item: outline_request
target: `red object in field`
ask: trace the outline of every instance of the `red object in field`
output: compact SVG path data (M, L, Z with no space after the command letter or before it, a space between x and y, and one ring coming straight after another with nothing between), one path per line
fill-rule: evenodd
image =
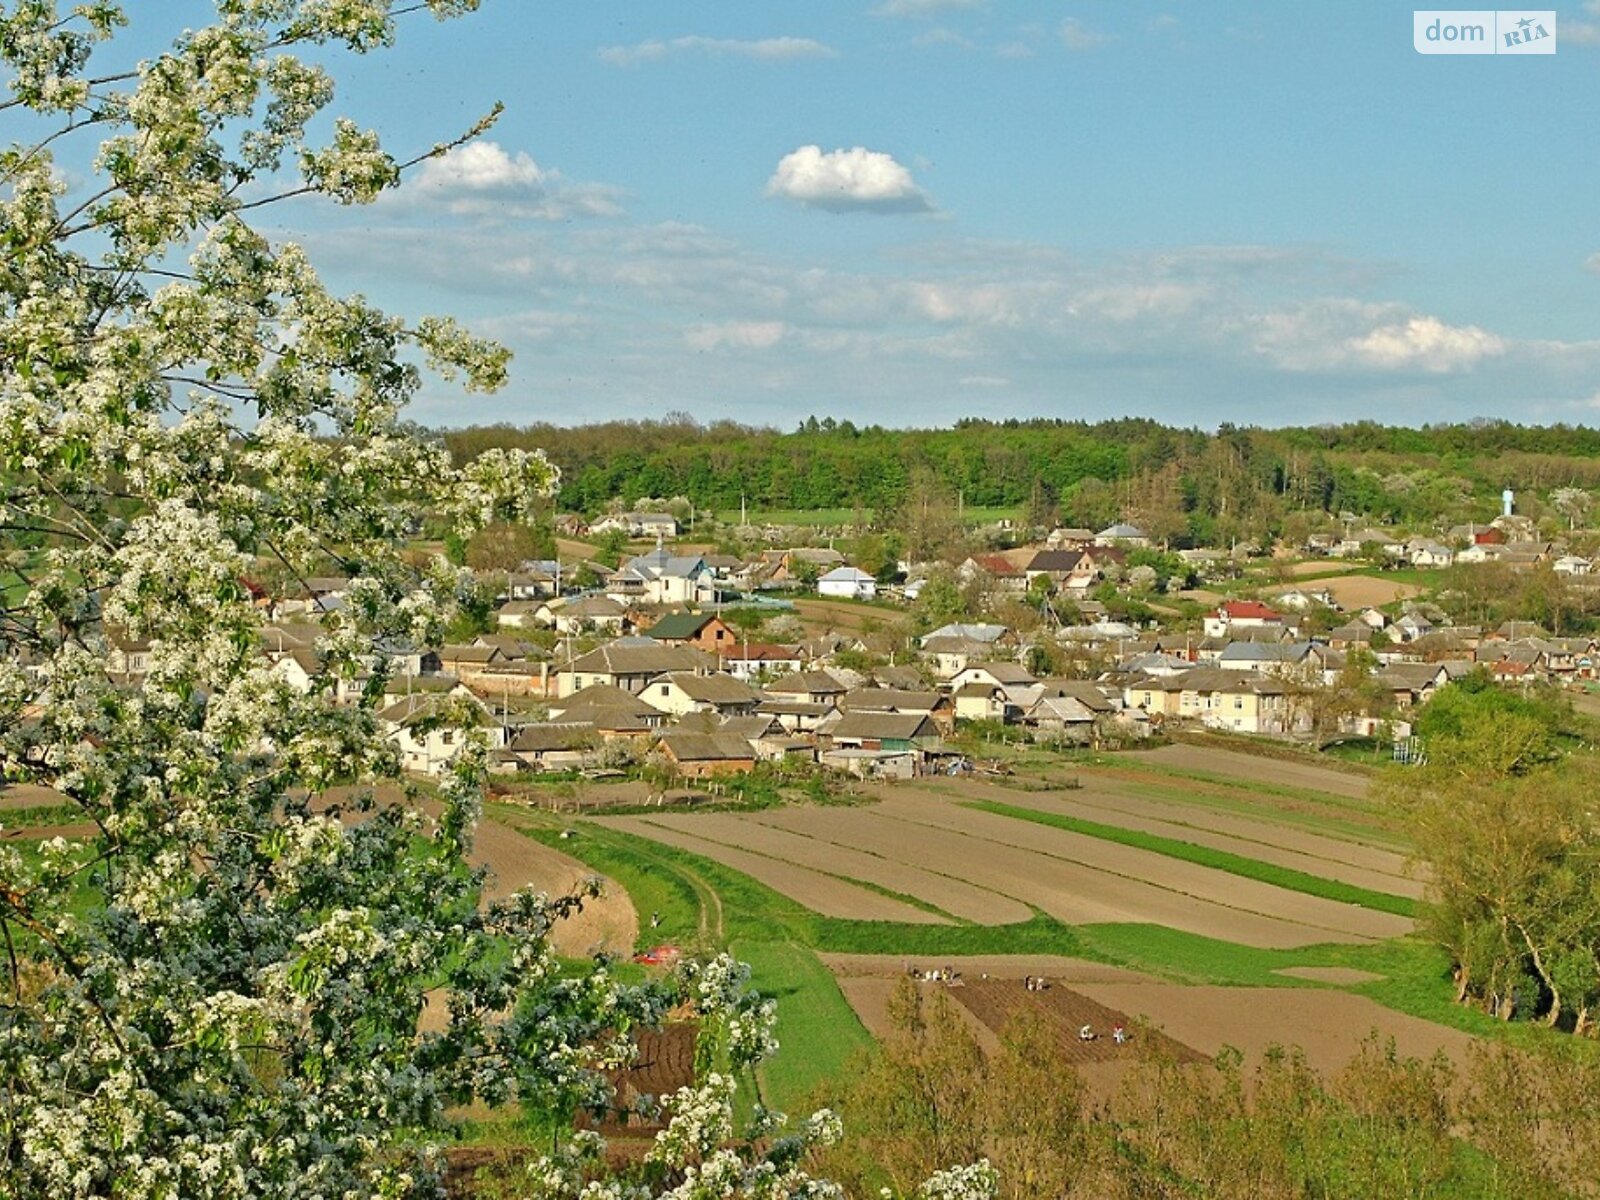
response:
M661 944L635 956L633 961L645 965L669 965L676 962L681 956L681 949L674 944Z

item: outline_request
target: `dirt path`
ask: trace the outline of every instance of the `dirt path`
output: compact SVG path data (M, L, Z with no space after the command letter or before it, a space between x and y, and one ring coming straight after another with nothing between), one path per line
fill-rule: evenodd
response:
M95 837L100 831L91 821L57 825L27 826L15 828L6 828L0 832L0 844L8 840L40 842L59 837L72 841Z

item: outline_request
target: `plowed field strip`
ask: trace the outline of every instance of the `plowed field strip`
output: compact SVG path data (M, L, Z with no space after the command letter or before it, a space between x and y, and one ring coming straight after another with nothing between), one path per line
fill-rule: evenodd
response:
M1161 883L1008 844L1002 839L982 839L968 832L894 818L877 809L771 810L751 818L847 846L871 845L906 862L933 864L940 870L1036 906L1067 924L1116 923L1153 923L1222 940L1266 948L1293 948L1325 942L1365 940L1363 934L1313 926L1205 900L1172 885L1183 873L1166 869L1189 867L1151 854L1145 865ZM1294 894L1271 889L1292 905ZM1018 823L991 818L1012 827ZM1196 871L1214 877L1221 873Z
M1270 885L1344 904L1352 904L1409 918L1416 917L1415 901L1391 893L1356 886L1315 874L1184 841L1038 809L973 801L964 806L998 816L1053 828L1117 844L1132 847Z
M1405 856L1394 850L1282 823L1271 810L1257 811L1234 801L1221 802L1191 793L1182 795L1158 789L1147 795L1145 789L1118 788L1109 777L1085 777L1083 787L1052 792L1028 792L973 780L943 781L929 788L941 795L962 799L977 798L1024 806L1052 803L1068 806L1092 806L1114 812L1229 836L1260 845L1271 846L1394 877L1405 878Z
M1211 773L1219 777L1288 788L1301 788L1360 800L1367 798L1370 781L1367 777L1308 763L1301 764L1234 751L1179 743L1144 752L1151 760L1177 769Z
M744 873L822 915L854 920L930 924L949 924L940 916L811 869L704 839L644 817L597 818L595 822L698 854Z
M891 810L886 802L883 814L898 820L950 830L972 839L1012 846L1170 888L1192 898L1230 908L1283 919L1359 939L1403 936L1414 928L1412 919L1298 892L1169 857L1147 850L953 805L899 805Z
M649 820L710 841L800 865L832 876L864 881L915 898L961 919L989 926L1029 921L1032 911L1028 906L986 888L899 861L867 849L843 846L725 814L664 814Z
M1401 873L1403 860L1384 851L1362 856L1378 862L1380 856L1394 860L1395 870L1382 870L1325 854L1311 852L1303 847L1357 849L1344 843L1330 843L1307 834L1296 840L1299 846L1283 844L1291 839L1275 837L1270 840L1217 831L1214 821L1202 824L1181 820L1181 811L1170 819L1152 815L1158 807L1137 801L1123 803L1079 799L1079 791L1054 794L1013 792L1002 800L985 797L984 801L1106 824L1214 849L1349 884L1412 899L1420 898L1425 886L1420 880ZM1232 825L1270 836L1273 832L1238 820Z

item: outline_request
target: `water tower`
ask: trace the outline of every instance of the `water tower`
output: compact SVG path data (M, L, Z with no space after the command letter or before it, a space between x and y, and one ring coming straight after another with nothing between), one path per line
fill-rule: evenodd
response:
M1513 513L1514 499L1514 492L1509 488L1505 488L1502 493L1503 516L1509 517Z

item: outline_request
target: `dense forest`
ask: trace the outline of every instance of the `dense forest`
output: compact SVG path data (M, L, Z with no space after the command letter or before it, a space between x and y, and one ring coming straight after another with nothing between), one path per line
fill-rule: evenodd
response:
M497 425L445 431L441 435L461 462L492 446L543 447L562 471L560 508L593 515L617 499L630 505L642 497L686 497L702 510L771 509L842 509L887 515L934 492L972 507L1017 507L1038 523L1053 519L1096 527L1125 516L1172 541L1279 534L1291 514L1345 514L1425 528L1495 515L1503 487L1519 492L1519 510L1538 515L1551 488L1600 486L1600 429L1491 422L1401 428L1369 423L1274 429L1223 425L1215 433L1135 418L1101 421L968 419L945 429L889 429L810 417L789 433L724 421L704 425L681 413L659 421L609 423L574 427Z

